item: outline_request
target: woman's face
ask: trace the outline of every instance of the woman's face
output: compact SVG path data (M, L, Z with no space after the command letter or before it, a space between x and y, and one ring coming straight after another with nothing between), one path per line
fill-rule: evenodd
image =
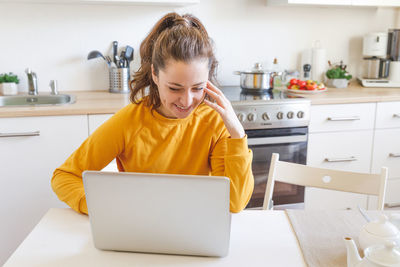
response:
M163 70L159 70L158 76L156 76L152 67L152 77L158 89L161 102L161 106L157 110L159 113L169 118L185 118L203 101L205 94L204 88L207 84L209 71L208 66L208 59L203 60L194 60L188 63L186 63L181 61L169 60Z

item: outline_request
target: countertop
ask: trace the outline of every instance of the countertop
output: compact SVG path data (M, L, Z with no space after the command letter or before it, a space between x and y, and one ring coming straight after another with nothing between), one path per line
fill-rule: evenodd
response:
M126 105L130 103L129 94L112 94L107 91L72 91L70 92L59 92L61 93L72 94L76 96L76 103L67 105L31 107L0 107L0 117L14 117L37 116L73 115L90 114L101 114L114 113ZM311 100L311 105L338 104L363 103L374 102L400 101L400 88L366 88L354 82L349 87L340 89L336 88L330 88L325 92L318 93L313 95L307 94L298 94Z
M93 243L88 216L76 213L71 209L50 209L48 212L7 261L3 267L26 266L99 266L228 266L306 266L300 247L285 211L244 211L232 215L230 247L228 256L224 258L185 256L105 251L96 249Z

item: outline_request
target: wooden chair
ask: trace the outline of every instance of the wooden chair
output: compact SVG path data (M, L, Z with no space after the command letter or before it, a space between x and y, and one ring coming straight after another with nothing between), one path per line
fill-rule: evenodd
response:
M379 196L377 209L383 210L387 178L387 167L382 167L380 174L368 174L343 171L319 168L298 164L279 161L279 154L273 153L272 157L264 200L263 209L273 209L273 203L272 198L275 181L304 186L348 192Z

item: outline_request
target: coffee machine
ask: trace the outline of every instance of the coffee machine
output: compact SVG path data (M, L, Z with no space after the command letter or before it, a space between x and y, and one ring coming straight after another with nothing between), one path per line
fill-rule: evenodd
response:
M400 29L391 29L387 32L380 32L370 33L364 36L363 41L363 73L361 78L359 79L364 87L400 87Z

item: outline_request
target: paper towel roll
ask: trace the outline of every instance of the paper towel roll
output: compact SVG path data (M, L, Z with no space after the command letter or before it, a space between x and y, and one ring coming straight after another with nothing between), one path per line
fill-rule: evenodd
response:
M400 61L392 61L391 63L390 61L389 74L389 80L393 82L400 82Z
M326 50L323 48L313 48L312 51L312 72L311 76L313 80L315 80L319 82L324 82L325 78L324 78L326 70L327 65L326 54Z

